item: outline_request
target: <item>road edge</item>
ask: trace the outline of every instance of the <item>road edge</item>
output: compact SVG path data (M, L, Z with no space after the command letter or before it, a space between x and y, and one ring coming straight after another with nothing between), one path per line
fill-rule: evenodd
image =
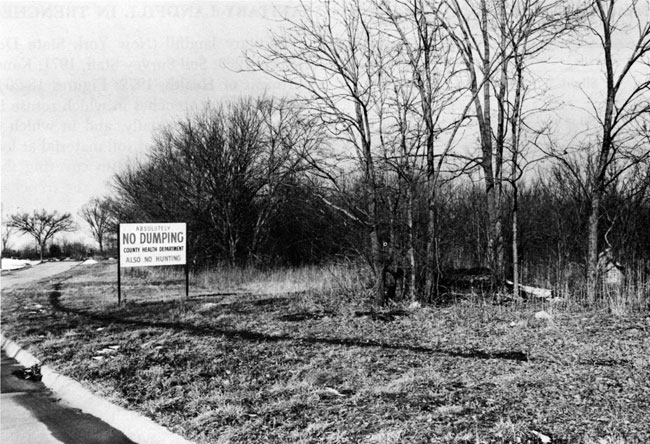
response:
M196 444L171 431L139 413L131 411L112 403L88 390L80 383L56 372L46 365L41 367L42 379L43 384L53 391L67 405L79 409L100 419L121 432L130 439L139 444ZM26 367L30 367L35 364L40 364L40 360L9 338L5 337L4 333L0 333L0 342L7 355Z

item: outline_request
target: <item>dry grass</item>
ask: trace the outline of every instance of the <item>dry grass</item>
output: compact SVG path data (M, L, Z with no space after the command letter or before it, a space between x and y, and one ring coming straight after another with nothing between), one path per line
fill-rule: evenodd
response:
M539 264L535 266L528 265L523 267L522 274L524 282L530 285L552 289L557 300L551 305L564 311L606 310L615 315L623 315L638 313L645 313L650 311L650 276L648 272L650 264L644 263L639 263L628 268L623 282L619 285L612 285L602 284L599 289L599 295L595 301L590 301L587 295L584 269L582 265L574 263L564 264Z
M537 433L553 438L553 443L650 443L650 430L644 422L650 415L650 316L634 310L622 310L614 317L609 307L586 310L578 304L530 304L498 305L487 295L445 306L400 311L374 310L357 271L348 267L257 272L228 269L192 275L190 300L184 300L183 273L141 270L124 275L125 306L115 306L115 265L99 264L62 275L57 281L14 290L2 295L2 330L25 345L51 365L111 399L139 411L199 443L322 443L487 443L540 442ZM533 315L544 308L551 319L538 319Z
M351 268L343 265L332 265L328 266L312 266L297 268L286 268L266 270L260 270L253 268L244 269L229 267L220 267L219 269L200 272L193 278L193 282L201 289L224 289L224 291L236 291L252 293L277 294L282 293L293 293L311 291L320 293L350 289L355 290L362 286L361 274L356 267Z

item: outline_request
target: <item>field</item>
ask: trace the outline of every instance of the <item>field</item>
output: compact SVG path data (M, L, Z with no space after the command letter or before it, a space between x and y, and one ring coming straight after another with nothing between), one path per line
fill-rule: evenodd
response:
M116 307L116 266L102 261L2 295L2 330L58 371L72 377L116 403L138 411L197 443L538 443L650 443L650 315L644 312L589 310L567 304L560 306L537 303L495 303L494 298L474 294L448 305L410 309L408 305L374 309L354 267L310 268L269 272L218 270L191 275L190 298L185 300L183 275L157 269L137 270L123 277L123 306ZM538 319L533 315L544 309L551 319Z

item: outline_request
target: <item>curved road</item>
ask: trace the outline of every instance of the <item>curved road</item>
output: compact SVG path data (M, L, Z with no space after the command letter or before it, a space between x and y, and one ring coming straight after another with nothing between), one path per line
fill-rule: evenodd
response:
M0 279L2 290L5 290L17 286L27 284L48 277L62 273L80 264L80 262L70 261L57 261L55 262L45 262L32 267L7 272L3 272Z
M0 443L9 444L134 444L124 434L95 417L62 405L47 387L40 382L34 382L20 379L13 373L23 368L13 359L8 357L2 349L0 399ZM65 272L80 262L47 262L33 267L14 271L2 275L1 280L2 291Z

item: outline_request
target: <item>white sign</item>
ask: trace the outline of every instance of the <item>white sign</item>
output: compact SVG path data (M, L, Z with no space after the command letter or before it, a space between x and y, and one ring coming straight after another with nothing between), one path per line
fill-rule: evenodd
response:
M179 265L186 264L186 223L136 223L134 224L120 224L119 246L120 262L120 267L139 267L146 266Z

